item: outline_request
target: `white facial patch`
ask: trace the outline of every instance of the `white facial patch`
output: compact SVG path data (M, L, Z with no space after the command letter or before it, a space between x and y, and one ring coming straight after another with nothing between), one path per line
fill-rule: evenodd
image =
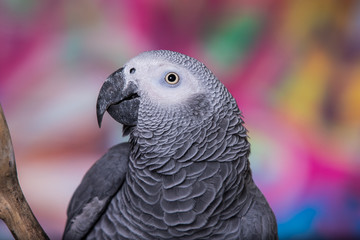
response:
M152 102L167 105L180 104L184 102L195 94L202 91L199 82L192 73L182 66L174 64L165 60L159 59L155 59L150 56L145 54L146 55L140 55L129 61L125 66L126 81L135 81L139 88L140 94L141 95L145 94ZM173 73L178 74L179 80L176 84L172 84L166 81L166 75L169 73ZM130 73L130 69L134 68L136 72Z

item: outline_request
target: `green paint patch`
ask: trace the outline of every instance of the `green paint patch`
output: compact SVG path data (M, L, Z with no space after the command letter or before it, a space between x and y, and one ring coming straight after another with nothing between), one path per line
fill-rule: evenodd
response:
M22 19L26 19L32 17L35 13L36 15L36 9L37 11L39 5L38 1L32 0L25 0L27 1L19 0L5 0L1 3L3 3L3 7L7 9L5 10L8 11L15 15L16 15L17 18Z
M219 63L224 66L230 66L243 58L255 44L261 30L262 24L262 20L260 16L254 15L241 15L226 21L220 25L219 29L214 31L208 39L207 46L208 50L214 59Z

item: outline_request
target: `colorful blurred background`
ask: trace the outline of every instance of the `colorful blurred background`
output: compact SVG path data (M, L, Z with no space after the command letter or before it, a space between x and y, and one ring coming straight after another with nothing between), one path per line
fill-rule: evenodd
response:
M105 78L131 58L144 50L167 49L182 52L198 59L205 63L229 89L236 99L244 115L252 146L251 163L255 180L268 199L277 217L280 239L309 239L360 238L360 1L334 0L305 1L245 0L148 1L144 0L118 1L82 0L72 1L22 0L1 0L0 8L0 102L5 112L14 145L20 182L27 199L40 222L52 239L60 239L65 223L67 205L74 190L89 167L113 144L123 141L121 126L106 115L102 129L97 128L95 105L98 92ZM12 239L5 225L0 223L0 239Z

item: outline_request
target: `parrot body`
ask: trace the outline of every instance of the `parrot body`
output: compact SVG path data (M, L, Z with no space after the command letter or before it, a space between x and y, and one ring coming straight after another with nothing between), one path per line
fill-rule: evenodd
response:
M120 144L114 147L90 169L75 192L68 208L68 218L63 239L254 239L277 239L277 227L275 217L265 198L253 181L248 158L250 151L250 146L241 116L235 100L220 81L200 62L183 54L162 50L143 53L131 60L107 79L100 91L97 106L99 125L106 110L113 118L124 125L124 134L130 134L129 143Z

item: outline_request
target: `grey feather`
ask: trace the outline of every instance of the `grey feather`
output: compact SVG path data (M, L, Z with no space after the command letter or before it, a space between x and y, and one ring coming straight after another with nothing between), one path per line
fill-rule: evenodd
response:
M163 50L144 53L126 63L119 74L114 74L110 77L121 76L120 81L131 82L132 86L137 86L138 103L136 125L131 127L124 126L130 135L130 142L129 162L124 156L119 158L122 163L126 162L128 166L114 164L112 170L103 169L93 176L95 172L91 169L75 194L69 208L67 231L73 233L72 225L85 222L85 216L89 216L89 222L83 227L77 227L76 236L85 237L89 239L277 239L277 228L275 216L265 198L253 181L249 161L250 148L245 127L235 100L220 81L201 62L182 54ZM85 179L98 179L100 174L107 175L119 167L122 174L112 190L96 185L90 187L91 181ZM170 86L161 78L170 71L179 74L181 82L174 86ZM90 194L80 194L86 188L99 189ZM128 73L131 68L136 68L136 72ZM124 115L115 120L123 121ZM103 182L107 186L111 186L110 182ZM107 192L104 197L103 191Z
M99 160L89 170L84 177L81 183L76 190L70 202L67 214L68 218L65 229L63 239L72 239L72 240L84 238L88 232L93 226L98 219L105 210L107 205L113 196L119 189L122 185L127 171L129 151L129 143L123 143L113 147Z

